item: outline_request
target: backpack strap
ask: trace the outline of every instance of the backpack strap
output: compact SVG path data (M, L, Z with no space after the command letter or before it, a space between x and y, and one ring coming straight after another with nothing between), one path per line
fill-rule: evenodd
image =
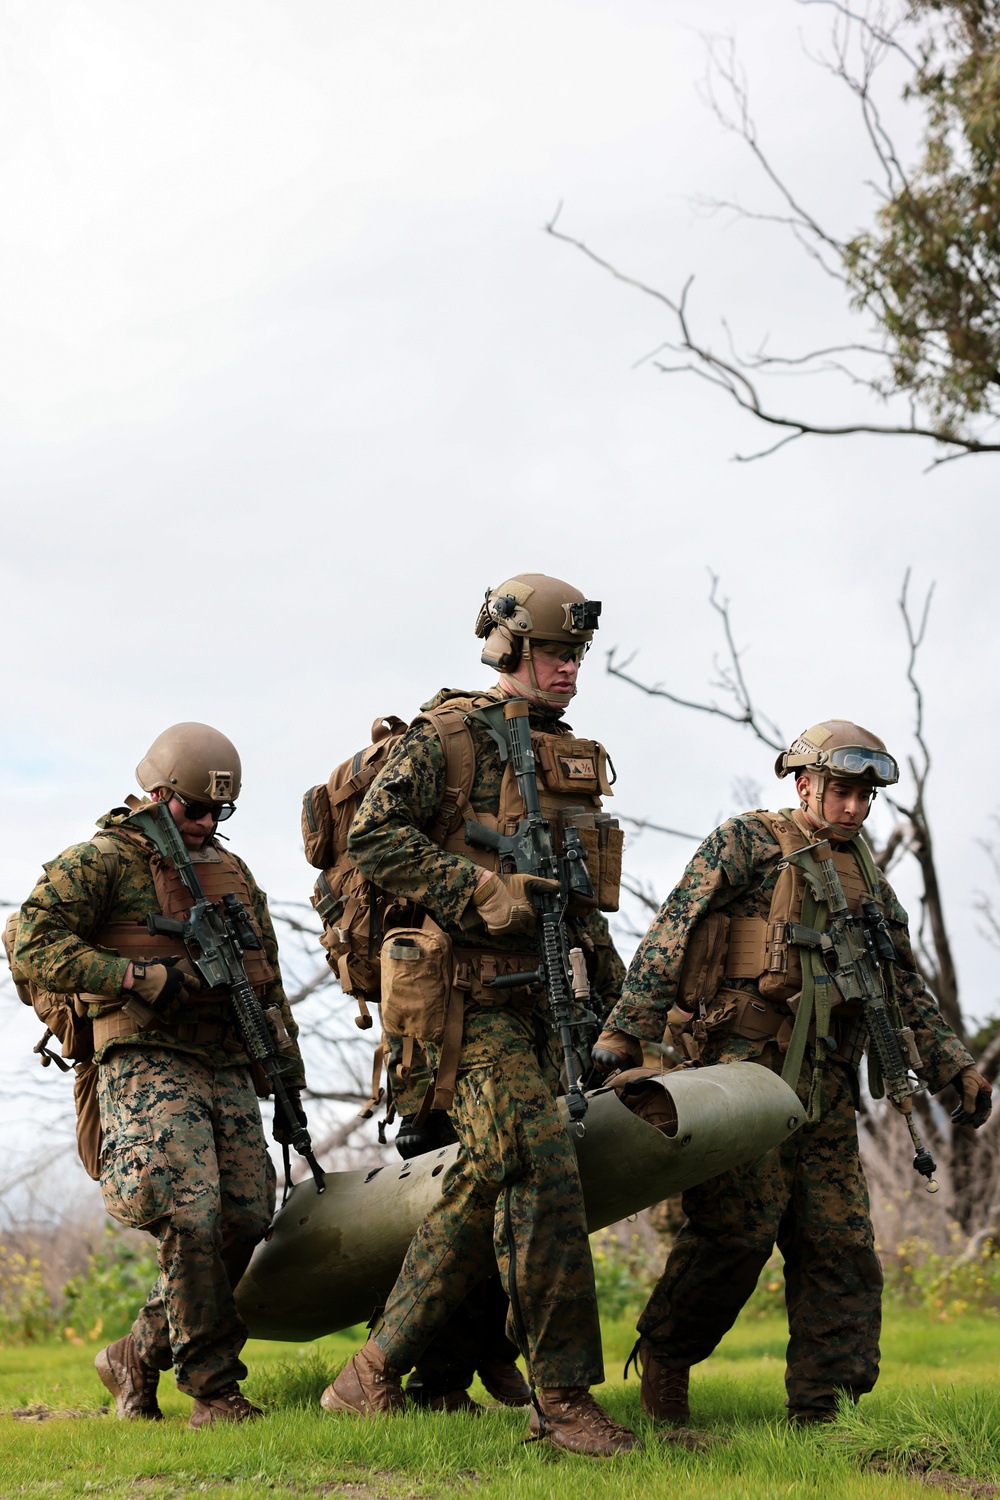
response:
M445 757L445 791L434 822L428 832L428 838L441 845L456 826L474 813L469 797L474 783L476 760L474 742L464 715L456 710L431 710L420 717L433 724L441 742Z
M114 897L121 871L121 864L118 837L100 831L89 840L101 853L109 883L108 902ZM127 834L122 834L127 842L137 842Z

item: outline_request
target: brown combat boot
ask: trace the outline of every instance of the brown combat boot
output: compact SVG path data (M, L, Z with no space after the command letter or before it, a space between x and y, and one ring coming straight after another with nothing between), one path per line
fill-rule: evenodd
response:
M188 1425L191 1430L220 1423L237 1423L255 1420L263 1416L263 1411L251 1403L235 1386L206 1398L196 1398Z
M473 1399L465 1389L459 1389L444 1393L431 1399L429 1403L429 1410L447 1413L462 1412L477 1415L482 1413L483 1407Z
M530 1390L517 1365L511 1362L496 1361L479 1367L477 1372L482 1383L488 1394L495 1400L506 1406L515 1407L527 1406L530 1401Z
M643 1446L641 1441L630 1429L614 1422L584 1387L538 1388L536 1395L544 1423L544 1432L538 1410L532 1407L530 1429L533 1437L545 1437L555 1446L591 1456L611 1457Z
M321 1407L330 1412L346 1411L365 1416L391 1415L405 1410L405 1399L401 1383L402 1374L388 1363L373 1337L347 1364L332 1384L325 1389L320 1399Z
M641 1403L643 1411L655 1421L672 1425L688 1425L690 1421L688 1391L690 1371L688 1367L671 1368L664 1364L648 1339L642 1338L638 1346L638 1359L641 1369Z
M160 1372L146 1365L140 1358L131 1333L103 1349L96 1355L94 1363L102 1382L115 1398L117 1416L121 1419L162 1420L163 1416L158 1404L156 1395Z

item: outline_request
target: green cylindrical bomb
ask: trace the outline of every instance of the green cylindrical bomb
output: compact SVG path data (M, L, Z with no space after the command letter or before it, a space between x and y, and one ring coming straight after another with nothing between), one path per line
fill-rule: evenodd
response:
M366 1321L386 1298L396 1278L412 1235L441 1191L445 1175L459 1148L455 1146L369 1170L326 1174L327 1191L320 1197L310 1180L296 1186L236 1291L239 1309L253 1337L304 1341ZM656 1076L651 1082L665 1090L677 1119L669 1135L638 1117L609 1089L591 1094L583 1136L568 1124L578 1157L590 1232L594 1231L742 1163L752 1163L800 1126L804 1113L798 1098L776 1073L756 1063L738 1062Z

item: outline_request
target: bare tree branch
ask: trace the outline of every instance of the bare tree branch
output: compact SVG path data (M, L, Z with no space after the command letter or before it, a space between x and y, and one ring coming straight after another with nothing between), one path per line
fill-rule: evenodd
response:
M652 889L647 883L637 881L623 875L620 886L648 910L654 914L658 912L661 904L660 900L653 894Z
M556 228L561 206L543 229L552 237L574 248L615 279L664 305L676 318L680 338L660 346L691 355L693 361L675 367L652 361L661 374L692 373L720 388L742 409L764 424L789 431L770 447L746 454L733 454L734 462L749 462L765 457L806 436L837 437L860 435L906 436L928 440L956 451L932 460L927 470L958 457L1000 452L1000 443L958 433L945 426L935 427L918 422L913 414L908 424L853 422L826 424L782 414L768 407L755 384L738 364L717 355L691 332L686 309L687 297L694 278L689 277L678 300L623 271L591 249L585 242Z
M717 684L734 698L739 710L735 714L714 702L706 703L685 699L663 687L661 683L647 684L633 677L625 670L635 658L634 652L620 665L615 661L616 647L607 653L607 672L650 696L661 697L679 706L721 717L731 722L749 727L757 738L772 749L783 750L787 744L777 726L755 708L742 670L741 659L742 652L736 646L731 627L729 598L718 599L719 577L709 569L711 584L708 603L721 619L728 655L728 662L721 665L716 657L714 665L721 678Z
M620 822L628 823L639 832L651 831L696 842L701 842L701 835L693 834L662 825L645 818L637 818L616 812L616 816Z

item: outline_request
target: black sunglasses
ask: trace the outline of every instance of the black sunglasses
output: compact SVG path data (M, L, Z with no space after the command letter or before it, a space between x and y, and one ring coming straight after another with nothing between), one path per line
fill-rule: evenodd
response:
M193 801L185 798L173 791L173 795L183 808L187 818L193 821L198 821L210 814L215 822L226 821L235 811L235 803L231 802L217 804Z

